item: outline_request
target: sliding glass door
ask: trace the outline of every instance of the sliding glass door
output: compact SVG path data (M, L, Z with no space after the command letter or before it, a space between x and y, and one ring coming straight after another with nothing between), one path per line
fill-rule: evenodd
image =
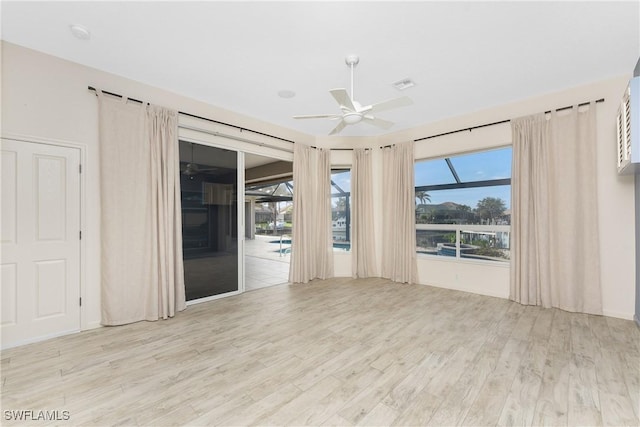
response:
M182 229L186 295L187 301L192 301L240 291L241 243L238 233L241 212L238 211L238 158L241 154L237 152L189 142L180 141L180 173L182 205Z

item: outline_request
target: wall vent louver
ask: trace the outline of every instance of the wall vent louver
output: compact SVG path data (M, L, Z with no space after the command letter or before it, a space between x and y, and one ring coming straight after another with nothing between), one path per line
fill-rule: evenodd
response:
M617 162L618 173L625 174L640 172L640 77L634 77L629 83L623 96L621 104L618 111L616 127L617 131L617 147L618 151Z

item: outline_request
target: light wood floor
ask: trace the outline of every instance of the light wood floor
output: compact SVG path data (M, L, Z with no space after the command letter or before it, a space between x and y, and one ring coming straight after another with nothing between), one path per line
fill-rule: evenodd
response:
M5 410L69 410L70 420L60 425L404 425L638 425L640 394L640 333L634 322L519 305L509 301L424 286L395 284L381 279L367 280L338 279L303 285L279 285L191 307L172 320L104 328L9 350L2 353L2 424L10 425ZM48 425L40 421L30 425Z

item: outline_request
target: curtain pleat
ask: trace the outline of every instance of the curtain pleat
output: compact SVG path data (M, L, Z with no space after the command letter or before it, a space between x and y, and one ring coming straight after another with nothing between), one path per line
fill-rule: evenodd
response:
M351 180L352 206L351 242L352 262L352 276L363 278L377 277L374 227L373 216L374 209L372 184L373 180L372 163L372 151L363 149L353 149L353 156Z
M177 112L144 105L127 103L125 98L118 100L105 97L98 90L99 108L101 206L101 303L102 325L119 325L144 320L156 320L173 316L176 311L185 308L181 231L181 218L177 144Z
M409 142L398 144L383 149L383 192L385 199L383 206L383 230L382 277L401 283L418 283L416 248L415 213L414 155L414 142Z
M186 308L182 246L181 204L180 193L178 135L178 112L157 106L147 106L147 117L148 141L150 145L152 156L151 178L152 192L152 212L156 227L155 240L152 245L156 249L158 275L156 279L158 284L158 295L151 297L158 300L158 312L156 317L165 319Z
M294 188L293 197L292 246L290 264L289 281L295 283L306 283L316 278L325 279L333 277L333 260L331 220L331 175L329 151L324 149L316 149L300 144L294 144L293 179Z
M512 260L510 288L510 299L522 304L554 307L573 312L602 314L602 303L600 278L596 167L596 134L595 109L593 104L584 111L574 106L569 114L551 113L549 118L542 114L512 120L513 153L512 174Z
M331 174L330 151L325 149L315 149L311 156L312 159L316 159L316 173L317 181L316 204L314 210L316 214L316 218L315 223L311 223L311 227L316 230L317 247L315 256L317 264L315 277L325 279L333 277L334 266L333 261L332 212L331 199Z

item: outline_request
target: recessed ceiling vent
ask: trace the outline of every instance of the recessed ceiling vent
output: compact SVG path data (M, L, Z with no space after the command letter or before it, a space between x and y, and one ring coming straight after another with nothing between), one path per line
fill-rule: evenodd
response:
M415 86L415 82L411 79L410 78L407 78L400 80L391 84L398 90L405 90L414 86Z

